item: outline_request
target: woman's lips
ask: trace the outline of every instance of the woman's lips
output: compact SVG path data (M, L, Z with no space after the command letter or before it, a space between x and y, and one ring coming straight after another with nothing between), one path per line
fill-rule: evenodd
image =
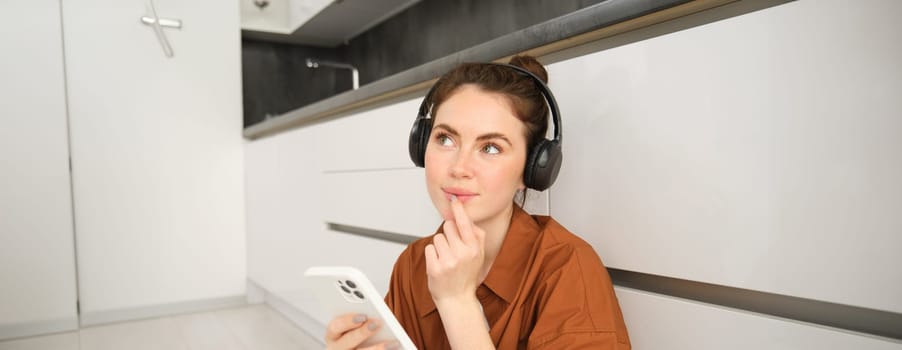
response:
M452 195L456 196L461 203L465 203L479 194L471 192L465 190L453 188L442 188L446 199L450 201Z

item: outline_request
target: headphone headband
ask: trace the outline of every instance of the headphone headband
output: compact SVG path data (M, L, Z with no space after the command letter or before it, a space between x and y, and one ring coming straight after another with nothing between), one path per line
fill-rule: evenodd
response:
M552 118L553 130L553 140L561 142L562 134L562 123L560 118L560 114L556 100L548 87L541 78L528 70L518 66L507 64L490 62L481 64L505 67L512 69L517 73L531 78L538 88L545 100ZM430 89L420 104L418 118L430 118L429 114L433 106L432 98L438 85L437 81Z

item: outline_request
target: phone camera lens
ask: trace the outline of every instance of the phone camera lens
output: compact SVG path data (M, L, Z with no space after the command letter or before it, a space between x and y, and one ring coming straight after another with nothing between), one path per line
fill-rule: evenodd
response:
M364 295L359 291L356 290L353 292L354 294L355 295L362 300L364 299Z
M350 280L345 281L345 283L351 288L357 288L356 284Z
M346 293L351 293L351 291L346 287L342 285L342 286L339 287Z

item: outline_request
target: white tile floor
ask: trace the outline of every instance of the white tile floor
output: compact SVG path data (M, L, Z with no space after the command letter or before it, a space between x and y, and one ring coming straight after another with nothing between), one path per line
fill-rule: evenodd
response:
M0 342L0 350L246 350L319 349L324 348L318 341L303 331L286 318L263 304L208 312L88 327L76 331Z

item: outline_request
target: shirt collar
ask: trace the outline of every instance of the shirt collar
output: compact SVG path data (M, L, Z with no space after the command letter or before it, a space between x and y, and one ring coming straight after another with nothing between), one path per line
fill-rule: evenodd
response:
M510 224L501 248L490 270L482 284L509 304L513 302L523 278L531 263L529 258L541 229L535 219L521 208L515 204ZM435 305L428 290L428 283L421 283L417 286L426 290L424 295L429 296L425 301L419 316L424 317L436 309ZM425 274L425 259L423 259L422 277L424 282L428 278ZM437 234L442 229L440 225Z

